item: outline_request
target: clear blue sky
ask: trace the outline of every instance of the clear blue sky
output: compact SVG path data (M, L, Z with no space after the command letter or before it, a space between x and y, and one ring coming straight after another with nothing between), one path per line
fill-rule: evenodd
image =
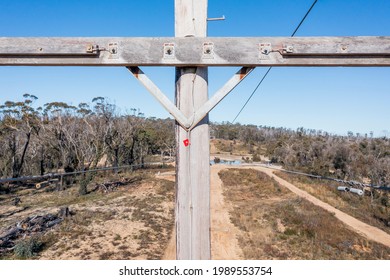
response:
M237 120L241 123L293 128L301 127L319 129L344 135L349 131L364 133L374 132L375 136L390 135L390 68L274 68L257 93ZM44 0L0 0L0 37L35 36L94 36L153 37L174 36L174 0L112 0L108 1ZM162 108L130 74L125 68L94 67L0 67L0 102L22 99L24 92L39 96L38 104L54 101L64 101L76 105L81 102L90 102L93 97L100 96L107 97L124 111L133 108L140 108L146 115L164 118L170 116ZM289 36L314 0L209 0L209 17L218 17L224 15L228 19L218 22L208 22L208 36ZM359 0L319 0L317 4L299 31L296 36L390 36L390 0L363 1ZM235 116L266 70L259 67L210 114L212 121L232 121ZM172 100L174 95L174 68L153 67L143 69ZM238 68L209 68L209 95L213 94Z

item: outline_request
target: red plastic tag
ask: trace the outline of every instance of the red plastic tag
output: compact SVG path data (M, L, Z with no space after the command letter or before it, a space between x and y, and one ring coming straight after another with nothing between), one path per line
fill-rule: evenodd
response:
M186 146L186 147L190 145L189 139L185 139L184 141L183 139L184 146Z

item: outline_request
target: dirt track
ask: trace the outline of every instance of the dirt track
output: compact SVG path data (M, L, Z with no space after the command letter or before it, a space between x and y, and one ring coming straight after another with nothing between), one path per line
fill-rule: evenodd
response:
M273 174L273 170L263 167L257 166L252 168L259 170L265 173L276 180L277 182L286 187L297 195L322 208L329 212L334 213L335 217L351 228L353 230L359 234L367 238L384 245L390 247L390 235L383 231L377 228L360 221L353 217L320 200L311 195L304 191L296 187L290 183Z
M242 259L242 253L236 237L237 230L230 221L229 210L228 206L225 204L222 189L222 182L218 175L219 171L226 168L226 166L217 166L213 165L211 169L211 186L210 184L211 191L210 195L211 213L211 257L215 260L229 260ZM171 260L175 259L175 235L173 234L167 248L163 258L165 260Z
M214 165L211 169L211 184L210 186L211 190L210 199L211 217L211 257L215 260L229 260L244 259L236 236L238 232L237 228L230 222L229 205L225 204L222 187L222 182L218 175L219 171L226 168L226 166L218 166Z
M229 210L229 206L224 201L222 187L222 183L217 173L223 169L236 168L252 168L263 172L275 179L280 185L284 186L297 195L322 208L329 212L334 213L335 217L359 234L369 239L390 247L390 235L383 231L375 227L368 225L322 201L318 199L288 182L273 174L274 170L260 166L241 166L215 165L211 167L211 183L210 185L211 191L211 251L212 259L223 260L227 260L242 259L242 253L239 247L237 237L236 239L237 230L230 221ZM163 259L175 259L175 237L173 234Z

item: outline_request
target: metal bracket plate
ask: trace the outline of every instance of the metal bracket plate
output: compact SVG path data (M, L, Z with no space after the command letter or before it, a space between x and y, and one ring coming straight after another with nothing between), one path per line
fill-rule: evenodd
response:
M86 53L90 54L97 53L100 51L99 48L99 46L97 45L93 45L91 44L87 46L86 49ZM39 51L42 51L42 48L40 48Z
M214 43L210 42L206 42L204 43L203 44L203 51L202 58L207 59L213 59L214 57Z
M109 43L108 48L109 55L108 58L111 59L117 59L118 57L118 43L114 42L115 43Z
M173 43L164 43L163 50L163 58L166 59L174 59L175 57L175 44Z
M294 52L294 47L291 45L284 45L283 48L283 54L293 54Z
M272 46L271 43L260 43L259 46L259 59L262 60L268 60L270 59L269 55L272 50Z

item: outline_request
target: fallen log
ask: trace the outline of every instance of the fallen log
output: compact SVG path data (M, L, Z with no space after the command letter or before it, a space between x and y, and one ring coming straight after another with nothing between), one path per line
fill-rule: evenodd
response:
M135 177L133 178L122 178L121 180L117 181L110 181L98 184L96 184L94 189L96 190L97 189L101 191L102 192L106 193L110 192L115 191L118 187L131 184L139 181L143 179L140 177Z
M43 233L62 222L64 219L57 214L55 215L50 213L45 215L37 215L28 217L16 223L12 226L8 228L4 233L0 233L0 252L7 252L15 246L15 242L19 239L23 237L32 235L38 233ZM67 206L65 212L69 214L69 210Z
M36 189L40 189L40 188L48 186L50 183L49 181L44 181L42 182L36 183L35 186Z
M18 235L21 230L21 229L17 227L14 227L10 229L6 232L0 235L0 240L7 240L14 237Z
M58 218L58 219L51 221L50 221L46 224L47 228L53 227L54 226L62 222L63 221L62 218Z

